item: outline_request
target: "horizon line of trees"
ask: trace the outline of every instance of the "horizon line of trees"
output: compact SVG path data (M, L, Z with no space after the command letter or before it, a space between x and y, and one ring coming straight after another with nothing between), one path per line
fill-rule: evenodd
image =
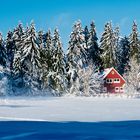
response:
M134 20L132 27L132 30L129 36L121 37L120 34L119 27L112 28L112 22L107 22L104 27L104 30L99 41L96 31L96 27L94 22L91 22L90 27L86 26L83 28L80 21L76 21L73 25L68 44L67 53L64 53L60 35L57 27L52 34L51 30L44 32L41 30L37 32L33 21L30 25L24 28L21 23L12 31L8 32L5 40L0 32L0 74L1 86L6 87L2 90L1 95L4 95L5 93L13 95L36 95L41 93L38 91L47 91L52 93L53 95L60 96L63 94L68 93L79 95L84 95L88 96L99 92L100 84L99 80L96 75L97 71L105 68L114 67L120 74L125 76L126 80L130 83L132 79L132 75L130 79L130 75L134 72L132 65L133 64L137 65L137 71L135 71L135 78L139 74L140 66L139 68L140 60L140 41L137 24ZM134 90L139 90L139 79L135 85ZM5 80L5 83L1 82ZM136 80L133 78L134 82Z

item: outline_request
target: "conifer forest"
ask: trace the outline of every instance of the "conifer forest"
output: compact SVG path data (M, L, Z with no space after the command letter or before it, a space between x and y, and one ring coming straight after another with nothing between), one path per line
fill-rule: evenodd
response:
M19 23L16 28L8 32L5 38L3 36L0 32L0 89L1 87L0 96L20 96L24 95L27 96L46 95L50 94L56 96L61 96L67 94L71 94L79 96L89 96L100 93L100 79L98 78L98 74L101 68L102 69L114 67L126 80L126 88L125 92L140 92L140 40L138 30L138 26L136 21L133 21L130 34L123 36L120 33L119 27L114 27L112 22L107 22L104 26L104 30L101 36L98 35L96 31L96 25L93 21L86 26L84 28L80 20L74 23L69 36L69 40L66 40L67 44L67 50L68 51L64 52L64 47L61 41L61 36L57 28L53 31L49 30L45 32L41 30L39 31L36 30L34 22L31 22L30 26L23 27L22 23Z

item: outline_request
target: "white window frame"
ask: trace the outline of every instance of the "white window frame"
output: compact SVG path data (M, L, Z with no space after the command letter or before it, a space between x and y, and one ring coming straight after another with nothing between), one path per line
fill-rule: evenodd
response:
M120 92L124 92L124 88L122 87L120 87ZM121 88L122 88L122 89L121 90Z
M118 87L116 87L115 88L115 92L120 92L120 88ZM116 88L117 88L119 89L116 90Z
M120 78L115 78L114 81L114 83L120 83ZM117 80L118 80L118 81L117 82Z
M113 79L110 78L106 79L106 83L113 83ZM108 82L107 80L109 80ZM111 80L111 81L110 81Z

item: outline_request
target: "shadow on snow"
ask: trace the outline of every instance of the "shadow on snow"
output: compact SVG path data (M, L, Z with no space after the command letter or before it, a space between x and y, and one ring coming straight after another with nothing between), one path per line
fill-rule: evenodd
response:
M92 140L96 139L103 140L109 140L128 139L126 140L131 139L135 140L135 139L139 140L140 138L140 121L129 121L109 122L46 122L26 121L1 121L0 124L0 140L28 140L79 140Z

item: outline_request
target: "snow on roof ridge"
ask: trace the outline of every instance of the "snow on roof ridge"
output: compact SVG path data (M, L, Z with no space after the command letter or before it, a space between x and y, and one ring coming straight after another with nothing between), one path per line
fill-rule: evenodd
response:
M109 68L103 69L105 70L109 70L106 72L105 73L103 76L103 79L110 73L112 69L115 70L118 75L125 81L125 80L122 75L120 75L118 71L113 67Z
M103 79L108 75L113 68L113 67L109 68L104 69L105 75L104 73ZM106 69L106 73L105 71Z

